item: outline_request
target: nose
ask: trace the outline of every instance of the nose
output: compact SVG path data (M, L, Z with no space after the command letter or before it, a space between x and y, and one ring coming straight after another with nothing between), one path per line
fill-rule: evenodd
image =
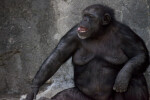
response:
M89 20L86 16L85 18L84 16L83 21L89 22Z

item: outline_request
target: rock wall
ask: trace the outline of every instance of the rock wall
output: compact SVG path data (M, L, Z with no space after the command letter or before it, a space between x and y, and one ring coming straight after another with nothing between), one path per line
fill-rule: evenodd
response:
M59 41L59 40L70 28L80 21L81 10L82 10L89 5L98 3L107 5L115 9L116 14L116 18L120 21L130 26L139 36L143 38L149 50L150 50L150 6L150 0L1 0L0 3L0 81L1 79L0 87L0 91L1 95L6 94L21 94L26 93L29 89L29 85L41 64L46 58L54 48ZM66 88L74 86L72 79L73 75L73 71L70 59L62 66L54 76L54 77L49 80L38 96L39 99L41 96L50 97L59 91ZM150 85L150 67L145 74L149 85Z

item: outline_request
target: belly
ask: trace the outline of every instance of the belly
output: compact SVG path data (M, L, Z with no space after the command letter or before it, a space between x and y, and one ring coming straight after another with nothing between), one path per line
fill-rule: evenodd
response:
M108 92L108 93L112 91L112 89L116 76L118 72L118 71L113 68L113 65L106 63L108 62L102 61L98 61L94 59L95 60L90 61L88 64L81 66L73 66L75 67L75 71L74 75L75 77L74 78L75 84L81 91L87 95L91 96L99 94L103 94L104 92Z

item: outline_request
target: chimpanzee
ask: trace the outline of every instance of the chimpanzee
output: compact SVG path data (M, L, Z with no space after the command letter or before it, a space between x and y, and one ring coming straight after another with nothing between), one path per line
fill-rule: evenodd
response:
M73 27L67 34L62 37L60 41L56 47L50 55L44 62L37 73L33 81L32 86L32 90L27 96L26 100L33 100L38 92L40 87L53 75L68 58L72 57L72 63L74 67L74 77L75 87L65 90L52 97L51 100L148 100L149 94L148 96L148 91L146 81L143 75L143 73L149 65L149 56L148 51L142 39L137 35L127 26L117 21L114 16L114 10L106 6L99 4L89 6L83 10L82 15L82 21L78 24Z

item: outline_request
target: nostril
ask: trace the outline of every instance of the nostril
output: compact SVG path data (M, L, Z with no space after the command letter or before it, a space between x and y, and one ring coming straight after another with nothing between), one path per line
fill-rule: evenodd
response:
M87 19L84 19L84 21L87 21Z
M82 19L85 21L88 21L88 19L86 18Z
M85 19L83 19L83 21L88 21Z

